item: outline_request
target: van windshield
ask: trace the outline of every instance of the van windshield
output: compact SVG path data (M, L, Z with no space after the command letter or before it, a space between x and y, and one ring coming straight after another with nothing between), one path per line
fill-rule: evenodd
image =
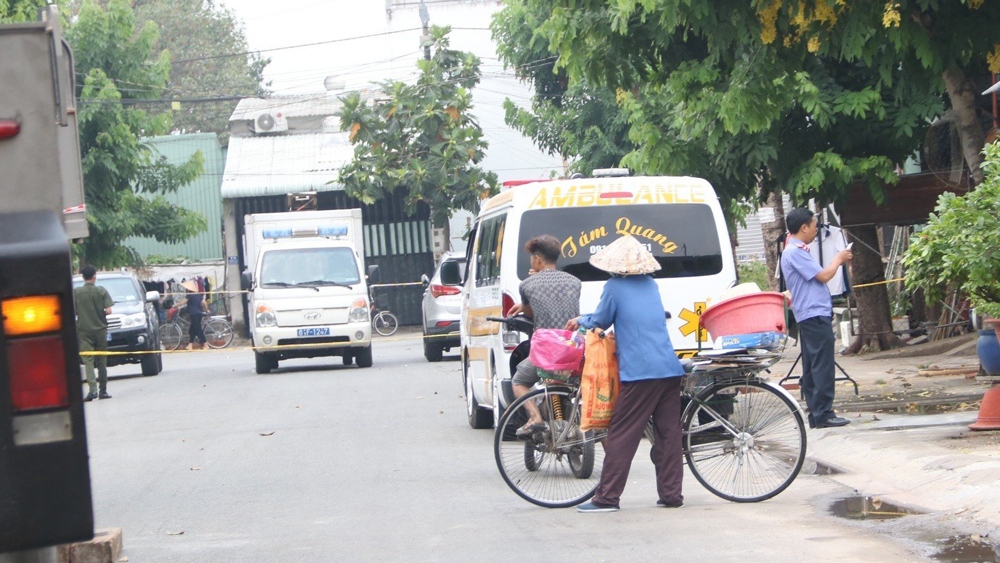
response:
M360 282L359 273L353 252L350 248L338 247L334 248L307 248L274 250L266 252L263 257L258 282L261 286L289 286L301 284L320 284L324 283L353 285Z
M631 234L650 250L662 268L653 274L655 278L670 278L714 275L722 272L722 256L718 230L711 208L704 204L665 204L661 205L622 205L529 210L523 214L520 227L517 266L518 278L525 279L528 275L530 258L522 249L531 238L544 234L554 235L561 243L562 251L557 267L585 281L599 281L609 279L609 274L590 265L589 258L625 233Z

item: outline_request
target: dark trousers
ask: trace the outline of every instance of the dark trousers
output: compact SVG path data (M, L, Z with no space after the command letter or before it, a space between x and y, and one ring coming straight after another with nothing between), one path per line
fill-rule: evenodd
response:
M833 404L835 393L835 381L834 338L832 328L831 317L812 317L798 322L802 357L803 373L800 379L800 385L808 407L810 424L815 424L834 417Z
M632 462L648 421L653 418L656 436L652 447L651 456L656 471L657 491L660 499L669 504L679 504L683 502L682 489L683 469L682 460L682 440L680 402L681 376L662 379L622 382L604 445L605 455L600 482L593 500L597 504L618 506L621 494L625 487Z
M206 337L203 330L202 321L205 315L190 315L191 325L189 329L189 341L192 343L198 342L202 344L206 344Z

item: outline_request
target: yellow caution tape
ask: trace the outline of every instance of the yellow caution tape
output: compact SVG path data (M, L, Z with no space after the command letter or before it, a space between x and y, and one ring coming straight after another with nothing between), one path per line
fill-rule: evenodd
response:
M303 344L260 347L249 346L214 348L206 347L201 349L193 349L179 348L175 350L152 350L127 352L117 351L80 351L79 356L118 356L154 354L192 353L248 350L269 352L284 349L298 349L315 347L329 348L331 343L316 343L314 344ZM428 335L394 336L373 338L371 342L392 342L455 337L446 333L445 335ZM348 345L352 343L342 343Z
M905 278L897 278L895 279L887 280L876 282L854 285L850 287L853 289L868 287L888 284L894 282L905 281Z

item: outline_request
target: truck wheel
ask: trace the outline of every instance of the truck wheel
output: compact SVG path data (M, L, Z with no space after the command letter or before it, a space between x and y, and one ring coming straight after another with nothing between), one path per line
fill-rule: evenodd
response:
M162 368L161 361L158 354L143 354L140 361L143 376L154 376L159 374Z
M443 352L443 348L438 344L424 339L424 355L428 362L439 362L442 360Z
M342 361L344 366L349 366L353 364L354 360L353 356L349 353L345 353L342 357Z
M368 368L373 365L372 346L367 347L357 349L355 356L357 365L361 368Z
M266 354L255 351L255 365L257 374L266 374L276 367L276 362Z

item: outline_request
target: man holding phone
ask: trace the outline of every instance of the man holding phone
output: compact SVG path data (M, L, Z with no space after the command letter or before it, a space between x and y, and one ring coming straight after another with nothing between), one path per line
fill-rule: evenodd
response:
M786 225L791 235L781 257L781 269L791 296L791 308L798 323L802 355L803 373L799 381L809 409L809 428L839 427L851 423L848 419L836 415L833 410L835 387L834 337L832 329L832 299L826 284L852 256L850 245L839 253L824 267L810 254L809 245L818 235L818 221L811 211L803 208L794 208L786 217Z

